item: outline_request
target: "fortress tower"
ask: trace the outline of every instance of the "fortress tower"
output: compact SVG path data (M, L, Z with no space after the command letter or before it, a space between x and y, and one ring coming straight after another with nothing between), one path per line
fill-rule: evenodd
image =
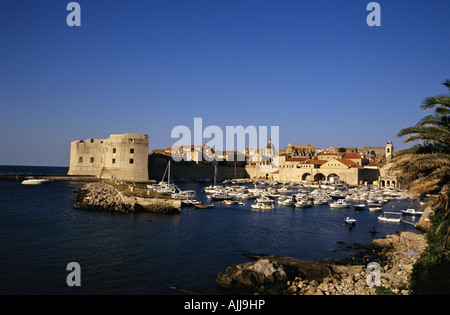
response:
M148 135L127 133L123 134L113 134L107 139L91 139L74 141L71 143L70 164L68 175L92 175L101 178L107 179L111 178L132 181L143 181L148 180L148 151L149 139Z

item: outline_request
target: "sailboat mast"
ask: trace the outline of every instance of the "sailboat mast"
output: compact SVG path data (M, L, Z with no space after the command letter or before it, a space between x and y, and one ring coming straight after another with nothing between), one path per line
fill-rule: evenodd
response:
M171 166L170 161L169 159L168 168L168 185L170 188L170 164Z

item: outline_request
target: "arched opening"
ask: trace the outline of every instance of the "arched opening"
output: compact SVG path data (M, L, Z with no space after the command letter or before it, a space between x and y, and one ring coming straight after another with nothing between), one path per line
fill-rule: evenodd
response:
M304 173L301 178L303 181L309 181L313 178L311 178L311 174L309 173Z
M325 175L321 173L317 173L319 174L314 175L314 181L325 181L326 179Z
M327 177L327 180L330 182L334 182L339 181L339 176L337 174L333 173L331 175L330 173Z

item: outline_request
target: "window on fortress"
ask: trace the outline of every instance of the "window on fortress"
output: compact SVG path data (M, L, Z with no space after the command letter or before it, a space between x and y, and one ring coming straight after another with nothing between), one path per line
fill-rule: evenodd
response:
M90 157L90 163L94 163L94 157Z
M79 163L82 163L83 161L83 157L79 157Z
M94 139L90 139L90 143L94 143Z
M130 154L134 154L134 148L131 148L130 150Z
M115 164L116 163L116 159L112 159L112 164Z
M129 163L132 164L134 163L134 159L130 159Z
M116 148L113 148L113 152L111 153L116 153Z

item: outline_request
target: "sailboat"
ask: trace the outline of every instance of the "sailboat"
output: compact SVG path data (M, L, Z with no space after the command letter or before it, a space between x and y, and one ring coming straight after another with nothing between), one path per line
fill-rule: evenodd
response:
M215 165L214 172L214 181L212 187L211 185L202 189L207 193L211 193L209 194L216 193L220 192L224 190L224 187L216 184L217 178L218 169L217 171L217 165Z
M154 191L161 193L168 193L170 194L177 193L177 189L179 191L178 186L177 188L174 184L170 184L170 159L164 173L162 180L157 184L147 185L147 188ZM163 181L167 172L168 174L167 179L167 183Z

